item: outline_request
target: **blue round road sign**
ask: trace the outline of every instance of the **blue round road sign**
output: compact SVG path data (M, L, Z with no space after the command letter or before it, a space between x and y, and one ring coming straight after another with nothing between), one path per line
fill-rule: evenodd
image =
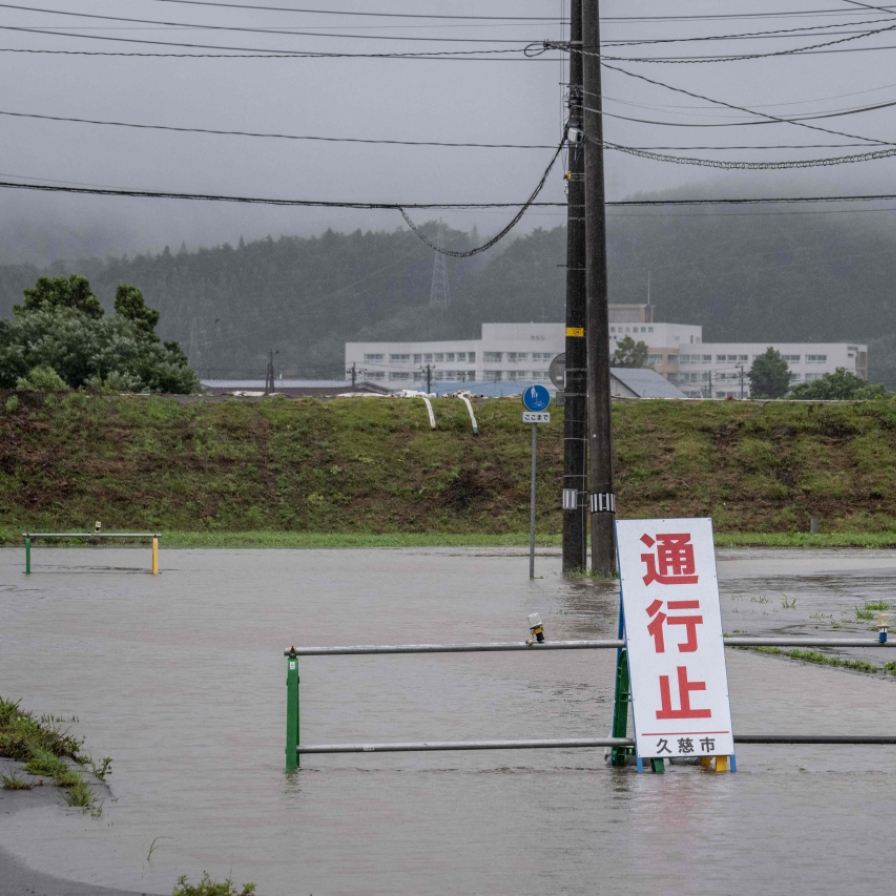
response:
M543 386L535 384L527 388L522 394L522 401L524 406L528 411L537 412L545 411L550 404L551 398L549 390Z

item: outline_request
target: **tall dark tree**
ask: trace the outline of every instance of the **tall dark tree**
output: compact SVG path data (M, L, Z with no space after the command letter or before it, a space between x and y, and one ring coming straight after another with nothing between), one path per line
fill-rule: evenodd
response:
M764 353L756 357L748 373L751 391L751 397L775 399L783 397L787 392L790 386L790 374L787 362L779 352L770 346Z
M57 310L66 308L75 310L93 319L98 319L103 316L103 309L98 299L92 292L87 278L73 273L69 278L41 276L33 287L24 289L25 301L22 306L14 306L13 311L24 311Z
M629 368L642 368L647 366L648 348L647 344L641 340L637 342L630 336L626 336L618 341L616 350L613 355L610 362L612 367Z

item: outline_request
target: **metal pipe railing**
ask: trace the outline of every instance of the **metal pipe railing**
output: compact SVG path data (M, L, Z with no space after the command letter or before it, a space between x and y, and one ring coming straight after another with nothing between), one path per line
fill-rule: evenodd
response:
M162 533L94 533L23 533L23 537L28 538L162 538Z
M130 539L151 539L151 575L158 575L159 569L159 541L162 537L162 533L105 533L99 532L77 533L26 533L22 535L25 540L25 574L31 574L31 546L32 540L38 538L63 539L68 538L91 539L125 538Z
M534 640L529 641L511 642L490 642L446 644L367 645L322 647L292 647L284 650L284 656L312 656L335 655L450 653L479 652L530 651L591 649L620 649L625 647L624 639L552 641L538 642ZM895 647L896 641L882 642L876 639L839 638L772 637L731 637L723 639L725 646L738 647L759 647L763 646L784 647Z
M421 742L319 745L297 745L296 754L332 754L386 752L411 752L497 750L632 747L635 743L634 738L596 738L517 740ZM778 744L827 745L887 745L896 744L896 735L734 735L735 744L772 745Z
M459 653L591 649L624 649L625 641L620 638L613 639L540 642L534 639L520 642L482 642L447 644L368 645L299 648L292 646L283 652L288 659L287 686L287 727L286 768L291 771L298 768L298 758L302 754L468 750L530 749L610 747L615 755L634 746L634 740L618 736L606 738L533 740L520 741L508 740L447 742L420 742L385 744L305 745L299 744L299 656ZM771 637L727 637L723 639L726 647L788 647L867 648L896 646L896 642L887 642L887 625L884 619L879 626L880 634L877 640L865 638ZM743 735L734 737L735 743L754 744L896 744L896 736L828 735ZM720 758L717 770L727 768ZM625 734L625 729L615 731L614 735Z

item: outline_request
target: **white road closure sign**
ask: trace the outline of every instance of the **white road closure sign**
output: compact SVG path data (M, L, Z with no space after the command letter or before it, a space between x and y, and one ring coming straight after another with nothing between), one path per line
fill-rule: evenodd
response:
M616 526L622 599L637 751L641 758L734 755L734 749L711 519L657 519L653 520L618 520Z

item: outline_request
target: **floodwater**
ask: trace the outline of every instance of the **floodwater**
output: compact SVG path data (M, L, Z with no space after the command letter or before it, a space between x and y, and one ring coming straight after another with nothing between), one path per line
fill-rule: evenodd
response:
M79 718L73 727L94 757L113 756L110 790L100 818L54 807L25 810L0 821L0 845L37 870L93 884L168 894L180 874L257 882L260 896L315 894L739 894L892 892L891 836L896 820L896 747L740 747L737 775L679 766L660 776L607 767L599 750L306 756L299 774L284 773L286 646L524 639L528 612L540 612L549 639L615 637L619 592L607 584L562 582L556 551L538 557L536 581L528 581L525 552L477 550L163 550L161 577L148 576L149 549L37 549L27 580L22 550L0 550L0 694L40 713ZM308 743L441 739L580 737L608 734L612 709L612 650L539 653L302 658L301 665L302 741ZM853 607L893 594L896 551L724 551L719 553L725 631L832 633L871 632ZM818 667L751 653L727 651L736 733L892 733L896 728L896 679ZM896 652L877 649L861 654L878 662L896 658Z

